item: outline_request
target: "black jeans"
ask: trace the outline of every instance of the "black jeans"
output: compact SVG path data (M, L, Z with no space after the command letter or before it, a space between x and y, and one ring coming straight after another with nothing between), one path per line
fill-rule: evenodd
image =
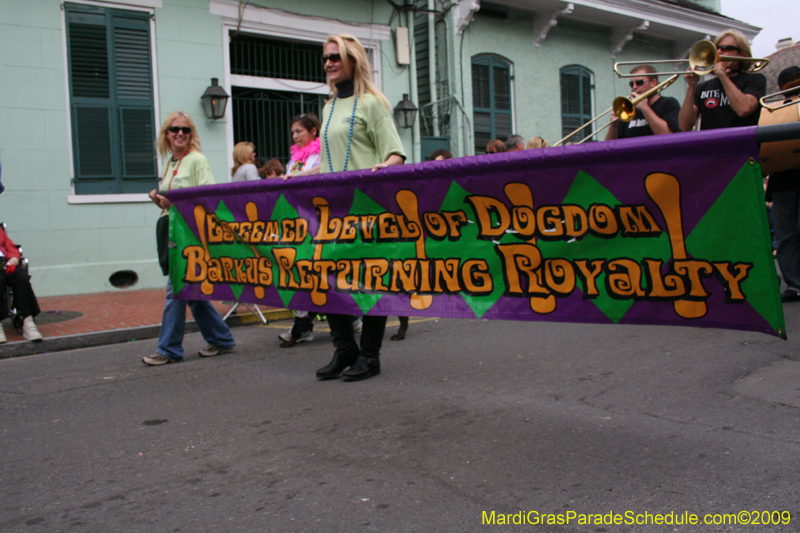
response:
M313 321L316 316L316 312L309 312L305 313L296 311L291 333L292 337L301 337L304 333L313 331Z
M0 270L0 320L9 316L9 312L6 294L6 288L11 287L13 294L13 306L17 310L18 314L24 318L30 316L34 317L40 313L40 309L28 277L27 273L23 268L17 267L12 274L8 274L4 269Z
M361 337L360 354L367 357L379 358L388 316L364 316ZM349 315L328 314L327 319L331 330L332 340L337 352L344 354L360 350L354 338L353 316Z

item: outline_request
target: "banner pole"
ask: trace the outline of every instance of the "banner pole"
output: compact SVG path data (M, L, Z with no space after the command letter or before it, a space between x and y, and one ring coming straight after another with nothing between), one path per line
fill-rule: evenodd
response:
M757 143L776 142L789 140L800 139L800 122L792 122L790 123L780 124L756 127L755 138Z

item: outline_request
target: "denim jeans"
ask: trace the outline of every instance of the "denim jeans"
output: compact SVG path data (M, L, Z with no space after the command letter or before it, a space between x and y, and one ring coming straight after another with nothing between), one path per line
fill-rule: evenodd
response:
M361 337L361 346L360 350L354 338L355 333L353 327L353 316L348 315L328 314L327 319L331 330L332 340L337 352L344 354L359 351L363 356L378 358L379 356L388 317L384 316L364 316Z
M773 212L775 231L775 236L778 242L777 257L784 281L789 287L800 289L800 192L792 190L772 192Z
M188 305L204 339L209 344L226 348L233 348L235 344L230 329L210 302L203 300L191 301L177 300L173 298L173 291L170 279L168 277L166 301L163 313L162 323L157 352L174 360L182 360L184 351L182 345L185 331L186 317L186 309Z

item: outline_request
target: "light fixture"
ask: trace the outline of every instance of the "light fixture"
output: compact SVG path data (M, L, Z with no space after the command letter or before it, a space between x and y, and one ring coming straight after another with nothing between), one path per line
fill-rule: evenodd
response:
M403 100L394 108L394 112L398 125L403 128L411 128L415 121L418 109L408 97L408 94L403 94Z
M229 96L224 89L218 85L218 78L211 78L211 86L208 87L201 98L204 108L206 116L210 119L218 119L224 117L227 101Z

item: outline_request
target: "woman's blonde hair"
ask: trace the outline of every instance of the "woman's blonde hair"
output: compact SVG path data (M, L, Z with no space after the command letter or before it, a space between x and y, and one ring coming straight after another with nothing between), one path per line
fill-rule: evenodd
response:
M191 129L191 136L188 147L187 153L191 151L201 152L200 147L200 140L197 134L195 123L189 115L184 111L175 111L167 116L161 127L160 133L155 144L163 158L167 153L171 152L171 147L167 137L167 129L172 126L172 123L180 117L185 119Z
M720 42L726 37L733 37L737 47L744 57L752 57L750 45L744 34L734 29L728 29L719 34L714 41L715 46L719 46ZM749 61L741 61L740 71L743 72L748 71L753 62ZM722 55L726 55L723 52Z
M362 98L364 94L372 94L390 111L390 103L373 82L371 65L366 51L361 43L354 36L347 34L340 34L336 35L329 35L322 48L333 42L338 46L344 69L349 70L350 61L354 62L353 78L355 94ZM327 81L332 94L336 95L338 90L333 82Z
M549 143L541 137L533 137L527 142L526 149L532 149L545 148L550 147Z
M240 142L235 145L233 153L234 163L231 173L232 177L242 165L252 163L250 160L250 154L255 151L255 147L253 143L247 142Z

